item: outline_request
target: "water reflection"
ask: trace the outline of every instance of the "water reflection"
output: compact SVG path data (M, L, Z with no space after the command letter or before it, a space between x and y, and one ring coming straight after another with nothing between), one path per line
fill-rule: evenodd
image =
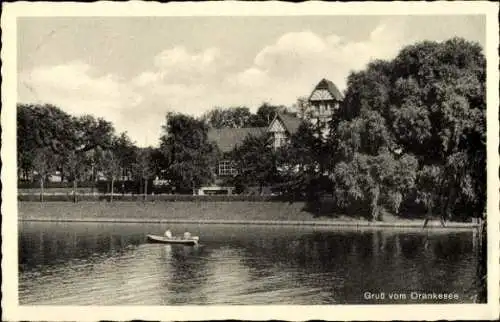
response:
M196 247L176 245L146 244L145 234L165 230L159 225L123 224L65 224L24 222L20 225L19 252L20 263L19 294L21 304L62 304L85 305L142 304L157 305L198 304L329 304L337 303L364 304L381 302L363 298L363 292L457 292L460 302L471 302L478 291L478 253L473 244L472 233L450 233L423 231L403 231L381 230L351 231L314 228L207 225L172 225L175 231L189 231L201 236L201 244Z

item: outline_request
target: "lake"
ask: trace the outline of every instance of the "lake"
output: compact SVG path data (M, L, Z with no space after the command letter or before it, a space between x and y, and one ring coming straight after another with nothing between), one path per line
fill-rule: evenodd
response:
M151 224L65 223L19 222L19 303L23 305L200 305L208 304L231 305L289 304L293 305L431 303L474 303L479 293L479 248L472 232L377 229L354 230L345 228L239 225ZM200 236L200 246L148 244L145 236L149 233L162 234L167 228L180 236L185 230ZM441 299L432 298L441 294Z

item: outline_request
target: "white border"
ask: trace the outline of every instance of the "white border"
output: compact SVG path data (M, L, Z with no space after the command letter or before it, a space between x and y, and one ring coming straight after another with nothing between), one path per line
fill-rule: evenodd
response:
M270 319L291 320L319 319L324 320L414 320L459 319L470 320L499 318L499 222L498 209L499 201L498 108L499 104L498 91L498 4L491 2L393 2L337 3L311 2L297 4L277 2L233 2L175 3L164 4L136 2L124 3L101 2L93 3L36 3L20 2L3 4L1 24L2 28L2 116L2 173L2 262L2 320L79 320L83 321L140 319L147 320L197 320L222 319L266 320ZM483 14L487 16L487 44L485 51L487 58L487 109L488 210L488 304L446 305L342 305L320 306L178 306L174 307L122 306L105 307L101 306L78 307L74 306L18 306L17 217L16 176L16 82L16 18L22 16L231 16L367 15L436 15Z

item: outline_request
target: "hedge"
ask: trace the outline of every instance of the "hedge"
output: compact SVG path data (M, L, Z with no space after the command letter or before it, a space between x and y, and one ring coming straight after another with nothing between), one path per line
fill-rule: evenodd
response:
M283 196L272 196L268 195L264 196L256 195L205 195L201 196L197 195L178 195L180 194L168 195L163 194L159 195L148 195L146 200L150 202L154 201L177 202L175 201L211 202L221 202L242 201L259 202L290 201L289 199ZM110 201L110 194L82 194L77 196L78 201ZM144 195L136 194L120 195L122 194L116 194L112 197L114 201L140 201L144 200ZM73 194L48 195L44 194L44 201L73 201ZM39 194L21 194L17 196L19 201L39 201L40 197Z
M128 181L120 181L118 180L114 182L114 193L137 194L143 194L144 182L127 180ZM104 193L109 193L111 189L111 181L99 181L97 182L77 182L77 191L85 193L95 192ZM52 192L71 193L73 189L73 182L46 182L44 186L45 191ZM40 182L18 182L18 188L20 192L34 193L39 191L40 187ZM166 193L170 193L173 191L171 186L154 186L152 180L148 180L148 185L147 189L149 194L153 193L157 194Z
M51 188L71 188L72 190L73 184L74 183L70 182L51 182L49 181L44 183L44 188L50 189ZM32 182L18 182L18 189L39 189L40 187L40 182L38 181L34 181ZM96 182L91 182L83 181L78 183L77 187L82 188L91 188L96 186Z

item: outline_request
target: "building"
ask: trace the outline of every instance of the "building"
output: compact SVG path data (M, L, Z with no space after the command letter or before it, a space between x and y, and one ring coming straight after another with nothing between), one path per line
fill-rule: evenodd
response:
M325 132L328 130L327 123L338 109L339 109L340 105L344 98L342 94L334 83L326 79L322 79L315 87L308 98L308 102L312 109L311 118L311 123L325 126Z
M224 185L225 179L235 176L238 172L236 168L236 164L231 160L230 153L238 146L242 144L247 137L252 136L260 136L266 133L267 127L253 127L251 128L230 128L210 129L208 133L208 140L215 143L218 147L222 154L222 155L216 167L213 171L215 178L213 185L201 187L197 192L198 195L229 194L229 195L233 194L234 187Z
M211 129L208 133L208 141L215 142L219 149L223 154L215 172L218 177L225 177L237 174L234 164L229 157L229 153L234 150L237 146L241 145L248 136L260 136L266 133L267 128L263 127L256 127L252 128L231 128Z
M290 138L298 129L303 120L288 114L278 113L274 118L267 129L267 132L271 134L273 140L273 144L274 148L278 148L288 143Z
M231 194L235 187L228 187L221 185L225 178L231 177L237 175L237 170L235 164L228 155L249 136L260 136L267 133L271 134L272 142L274 148L282 147L288 143L292 135L296 133L302 122L309 121L315 124L322 125L326 125L339 106L344 97L334 83L326 79L322 79L315 87L309 97L308 101L311 111L307 119L301 119L289 114L279 113L273 118L268 127L240 128L231 128L211 129L208 133L208 140L216 143L223 155L214 171L216 179L213 185L205 187L201 187L198 191L199 195L212 194Z

